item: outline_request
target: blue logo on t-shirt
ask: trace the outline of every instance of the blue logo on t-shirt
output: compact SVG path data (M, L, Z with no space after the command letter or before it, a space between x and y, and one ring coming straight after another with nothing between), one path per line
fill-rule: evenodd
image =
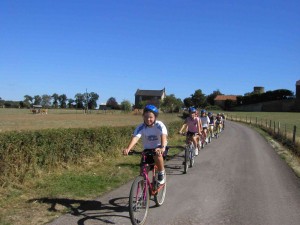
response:
M147 137L148 141L154 141L158 140L158 137L154 135L151 135Z

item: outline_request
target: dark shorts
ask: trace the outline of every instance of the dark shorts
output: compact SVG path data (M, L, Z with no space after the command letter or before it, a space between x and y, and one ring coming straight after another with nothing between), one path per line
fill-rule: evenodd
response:
M197 133L199 132L190 132L189 130L186 134L187 136L192 137L199 134Z
M141 160L141 164L154 164L154 159L152 153L153 153L154 149L144 149L144 152L148 152L152 154L151 155L146 155L145 162L142 156Z
M144 149L144 152L149 152L150 154L151 155L147 155L145 161L144 161L142 157L141 159L141 164L154 164L154 158L153 158L155 154L155 152L153 155L153 151L156 149ZM168 145L165 149L164 154L163 152L163 157L165 160L169 149Z

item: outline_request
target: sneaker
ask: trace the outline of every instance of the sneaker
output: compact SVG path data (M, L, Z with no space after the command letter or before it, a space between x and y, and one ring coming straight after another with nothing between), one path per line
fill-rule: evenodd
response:
M166 172L162 171L160 172L158 172L158 177L157 182L161 185L165 183L165 178L164 173Z
M198 148L196 148L195 151L195 156L198 156L199 152Z

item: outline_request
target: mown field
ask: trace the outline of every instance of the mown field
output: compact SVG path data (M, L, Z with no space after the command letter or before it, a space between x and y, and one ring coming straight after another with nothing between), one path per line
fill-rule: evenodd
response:
M0 131L25 130L32 130L54 128L88 128L102 126L122 126L135 125L141 122L141 114L136 114L132 112L128 113L124 113L117 111L103 111L95 110L85 115L83 110L71 110L49 109L47 115L32 114L28 109L6 109L0 108ZM236 118L255 122L257 117L258 122L264 121L263 123L270 120L280 122L282 128L287 127L287 130L292 131L295 125L299 131L298 133L300 138L300 113L292 112L294 113L284 112L229 112L224 112L228 119L232 118L236 119ZM171 114L165 114L161 113L159 119L167 123L176 120L180 120L177 113Z
M91 111L86 115L83 110L65 110L55 109L49 110L47 115L36 114L32 114L28 109L6 109L0 108L0 132L10 131L25 130L33 130L57 128L90 128L102 126L125 126L136 125L141 122L141 114L132 112L128 113L124 113L117 111L101 111L97 110ZM176 113L173 114L160 114L159 119L167 123L175 120L181 120Z
M278 124L279 124L281 133L282 132L286 132L289 137L290 138L291 138L294 130L294 127L296 127L296 142L300 144L300 113L298 112L226 112L227 118L236 121L243 121L249 123L261 125L266 126L270 126L270 120L271 122L271 127L274 128L274 123L275 121L276 132L278 128Z

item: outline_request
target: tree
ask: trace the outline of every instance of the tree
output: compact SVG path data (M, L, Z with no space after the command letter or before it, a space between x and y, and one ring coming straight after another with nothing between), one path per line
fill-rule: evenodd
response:
M121 109L125 111L127 111L127 112L132 110L132 106L130 102L131 101L125 100L124 99L121 103Z
M79 93L78 92L75 96L75 101L77 110L78 109L84 109L84 104L85 96L83 94Z
M23 103L24 107L30 108L31 104L32 106L33 101L33 97L29 96L30 95L25 95L24 97L24 101L23 99L24 105Z
M112 109L120 109L120 108L115 98L113 97L111 97L107 100L106 105L106 106L111 108Z
M49 108L51 104L51 99L53 98L49 95L43 94L45 95L42 95L41 105L44 107Z
M67 103L66 105L67 97L65 94L61 94L63 95L59 95L58 98L60 108L66 108L66 107Z
M70 98L69 100L68 98L68 105L67 103L68 107L69 108L74 108L74 106L75 100L74 100ZM76 105L75 106L76 108Z
M99 99L99 95L96 93L92 92L88 94L88 98L87 100L88 104L88 108L91 109L96 109L97 107L97 100Z
M184 102L185 107L189 108L190 107L194 105L193 101L191 97L187 97L189 98L185 98L183 102Z
M179 112L183 105L183 103L180 98L176 98L174 94L170 94L172 95L167 95L163 101L161 105L162 110L168 112Z
M201 92L203 91L199 89L195 91L194 94L191 95L192 101L193 101L193 105L197 108L205 107L206 103L206 96Z
M52 104L54 108L58 108L58 103L59 95L56 93L55 92L52 96L53 100L53 104Z
M33 98L34 100L33 104L36 105L40 105L42 100L41 96L37 95L36 94Z

